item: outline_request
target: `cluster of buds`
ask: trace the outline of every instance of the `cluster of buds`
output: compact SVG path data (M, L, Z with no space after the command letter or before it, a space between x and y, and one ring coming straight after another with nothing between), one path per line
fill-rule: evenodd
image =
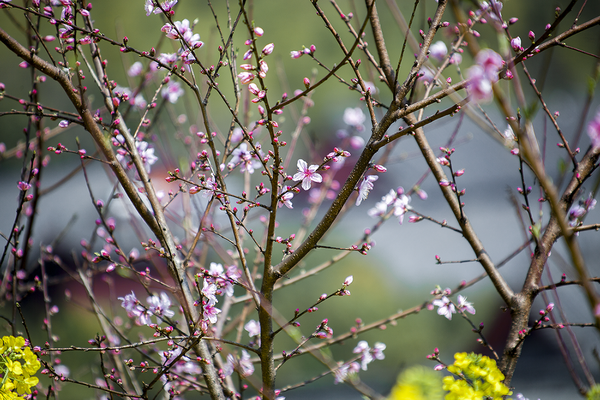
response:
M349 157L351 156L350 152L334 147L333 151L327 154L327 155L324 159L325 162L332 160L333 162L337 162L339 161L339 157Z
M328 326L328 319L324 319L317 327L317 328L315 332L312 336L317 338L324 339L333 337L333 330L332 328Z
M296 59L301 57L301 56L305 54L310 55L312 56L316 50L316 46L315 45L311 45L308 49L304 47L303 49L299 51L291 51L290 54L292 59Z
M47 150L53 152L58 155L59 153L60 155L63 151L67 151L68 149L60 143L57 143L59 144L55 147L48 147Z

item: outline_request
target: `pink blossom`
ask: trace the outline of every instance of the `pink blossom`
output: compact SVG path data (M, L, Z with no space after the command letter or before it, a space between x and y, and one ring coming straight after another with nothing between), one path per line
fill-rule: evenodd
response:
M158 158L154 154L154 148L150 147L148 143L144 141L136 141L136 147L141 158L143 163L144 167L148 173L151 171L151 166L157 162Z
M349 286L353 281L353 276L351 275L347 277L344 281L343 285L345 286Z
M490 49L485 49L480 51L477 55L475 59L476 63L483 68L483 76L490 81L495 82L498 80L498 74L499 70L503 67L503 62L502 58L499 54L494 51Z
M246 350L242 350L242 356L240 360L239 359L239 364L241 371L241 375L244 376L248 376L252 375L254 371L254 367L250 359L251 358L249 354Z
M385 344L380 342L376 342L372 350L372 353L375 359L382 360L386 357L383 353L383 352L386 348Z
M396 197L393 203L394 211L394 215L399 218L399 223L402 224L404 215L411 207L409 204L411 200L411 197L404 194L404 190L401 186L396 193Z
M146 16L150 16L154 10L154 7L153 0L146 0L145 3L144 7L146 12Z
M136 297L134 292L132 290L131 294L124 295L126 297L120 297L116 299L123 301L122 302L121 306L126 310L129 317L131 317L139 315L140 308L143 310L138 304L139 302Z
M236 165L241 164L240 172L248 172L249 174L253 174L255 169L261 165L259 161L254 158L252 151L248 150L248 146L246 142L239 144L238 148L234 149L232 153L232 158L228 165L229 168L234 168Z
M468 77L467 90L471 101L478 103L479 102L488 102L492 100L493 96L492 82L486 75L483 67L479 65L473 65L467 72Z
M28 182L19 181L18 184L18 188L22 191L26 191L31 188L31 184L27 183Z
M365 144L365 140L362 137L358 136L352 136L350 139L350 146L354 149L359 149L363 148Z
M293 209L293 206L291 200L294 196L294 193L292 192L287 192L282 195L280 200L279 207L283 206L284 204L287 208L292 209Z
M419 71L417 80L424 83L424 84L428 84L432 82L434 78L434 74L430 69L426 67L422 67Z
M244 329L249 333L247 334L251 337L258 336L260 333L260 324L254 320L250 320L245 324Z
M468 312L473 315L477 312L476 311L471 302L467 302L467 298L465 296L459 295L458 296L458 309L463 312Z
M358 196L356 200L356 206L359 206L363 200L367 199L369 193L374 187L373 182L380 178L376 175L369 175L364 177L362 182L360 183L358 191Z
M131 65L131 66L128 71L128 76L133 77L137 76L142 72L143 66L141 62L138 61Z
M296 59L301 57L304 53L300 51L291 51L290 54L292 59Z
M450 320L452 319L452 314L456 313L455 307L454 306L449 299L445 296L444 295L441 299L437 299L432 302L433 305L438 307L437 313L444 316L445 317Z
M215 307L214 304L209 303L204 305L203 310L203 319L208 321L214 325L217 321L217 316L221 311L221 310Z
M299 159L297 163L298 171L293 177L293 181L302 181L302 188L305 190L310 190L312 181L319 183L323 182L322 181L322 176L316 172L319 167L318 165L313 165L309 166L303 159Z
M349 364L344 364L334 371L335 378L334 380L334 384L337 384L344 381L347 377L348 375L355 374L359 371L360 367L359 363L354 362Z
M430 46L429 50L430 52L430 56L434 58L439 61L442 61L447 54L448 52L446 45L443 41L438 41Z
M174 316L174 312L168 308L171 306L171 300L165 292L161 292L160 297L154 295L147 298L148 307L148 311L157 317L157 322L160 323L163 316L169 318Z
M175 104L179 98L185 93L179 82L174 81L170 81L167 86L162 89L161 93L163 98L167 99L170 103Z
M218 301L216 297L216 292L217 294L218 289L217 285L213 283L209 283L206 279L203 282L203 289L201 290L201 294L208 299L209 304L216 304Z
M371 350L367 342L363 340L359 342L355 348L354 347L353 353L357 354L361 354L361 369L366 371L367 370L367 366L372 360L373 362L373 358L370 351Z
M600 108L594 118L588 125L587 130L588 135L591 140L593 148L600 148Z
M360 131L364 129L364 124L366 117L364 113L360 107L354 108L346 108L344 112L343 119L344 123L355 128Z

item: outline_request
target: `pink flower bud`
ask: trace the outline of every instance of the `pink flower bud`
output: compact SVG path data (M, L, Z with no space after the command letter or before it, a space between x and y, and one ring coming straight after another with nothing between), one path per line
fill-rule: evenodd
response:
M310 79L306 77L305 77L303 81L305 87L308 88L309 88L311 83L310 84Z
M528 37L529 37L531 41L535 41L535 35L533 31L529 31Z
M344 286L349 286L353 281L353 276L351 275L347 277L344 282Z
M272 43L268 44L262 49L262 54L266 56L272 53L274 49L274 44Z
M511 40L511 47L514 49L512 50L519 51L521 48L521 41L520 37L516 37Z
M258 27L257 26L254 30L255 35L260 37L263 36L264 32L264 30L262 28Z

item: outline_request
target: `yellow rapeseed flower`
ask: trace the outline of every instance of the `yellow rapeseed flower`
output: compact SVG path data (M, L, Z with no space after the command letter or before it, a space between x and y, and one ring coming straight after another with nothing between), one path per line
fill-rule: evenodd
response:
M31 394L31 387L34 387L39 381L38 377L33 376L39 369L41 365L35 354L31 350L30 348L25 346L25 339L22 337L4 336L0 341L0 399L5 400L17 400L22 399L24 395Z
M503 382L504 376L498 368L495 361L486 356L473 353L468 354L464 353L455 353L455 362L447 367L448 371L459 377L448 376L443 379L443 389L448 392L445 398L447 400L479 400L486 399L501 400L504 396L512 393L509 389Z

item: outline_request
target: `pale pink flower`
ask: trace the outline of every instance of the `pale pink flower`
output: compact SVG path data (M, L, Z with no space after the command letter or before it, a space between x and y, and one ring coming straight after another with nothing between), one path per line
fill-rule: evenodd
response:
M128 71L128 75L131 77L133 77L137 76L141 73L143 69L143 64L140 62L138 61L131 65L131 66Z
M367 199L370 192L374 187L373 182L380 178L376 175L369 175L364 177L362 182L360 183L358 191L358 196L356 200L356 206L359 206L363 200Z
M120 297L116 299L123 301L121 305L126 311L129 317L131 317L139 315L139 308L138 301L136 297L134 292L132 290L131 294L124 295L126 297Z
M492 100L493 94L492 82L486 75L483 67L479 65L474 65L467 71L468 79L467 87L466 88L471 100L476 103L481 102L488 102Z
M287 208L292 209L293 209L292 201L290 200L294 197L294 193L292 192L287 192L282 195L280 200L279 207L282 207L284 204Z
M19 181L18 184L18 188L22 191L26 191L31 188L31 184L28 183L23 181Z
M200 293L208 299L209 303L216 304L218 301L216 297L216 292L217 294L218 289L217 285L213 283L209 283L206 279L203 282L203 288Z
M466 297L461 295L458 295L458 303L457 305L459 310L465 312L470 312L468 313L475 315L476 311L471 302L468 302Z
M450 320L452 319L452 314L456 313L455 307L454 306L449 299L445 296L444 295L441 299L437 299L432 302L433 305L438 307L437 313L445 317Z
M318 183L322 183L322 176L316 172L319 167L318 165L313 165L309 166L303 159L299 159L297 163L298 171L293 177L293 181L302 181L302 188L305 190L309 190L313 181Z
M398 190L396 199L395 199L393 204L394 210L394 216L398 217L400 225L402 224L405 213L412 207L409 204L411 200L411 197L404 194L404 190L401 186Z
M258 336L260 333L260 325L257 321L253 320L250 320L245 324L244 329L249 333L247 334L251 337Z
M432 82L434 78L434 74L432 70L426 67L422 67L419 71L417 80L424 83L424 84L428 84Z
M354 108L346 108L344 112L343 119L344 123L353 127L358 130L364 129L364 123L366 119L365 115L360 107Z
M363 340L359 342L355 348L354 347L353 353L357 354L361 354L361 369L366 371L367 369L368 364L373 361L373 355L371 354L371 350L367 342Z
M499 70L503 67L503 62L502 58L499 54L494 51L490 49L485 49L480 51L477 55L475 59L476 63L483 68L483 73L485 78L495 83L498 79L498 74Z
M446 56L448 52L446 44L442 41L438 41L430 46L429 50L430 52L430 56L434 58L439 61L442 61Z
M208 303L203 306L203 319L208 321L214 325L217 321L217 316L221 311L221 310L215 307L214 304Z
M386 348L385 344L380 342L376 342L373 347L372 352L374 358L379 360L383 360L386 356L382 353Z
M163 319L159 317L165 317L169 318L174 316L174 312L168 308L171 306L171 300L165 292L161 292L160 297L154 295L147 298L148 307L148 311L157 317L157 322L160 323Z
M245 377L248 376L252 375L254 371L254 367L250 359L251 358L249 354L246 350L242 350L242 356L240 360L239 361L239 366L241 370L241 375Z
M600 108L594 118L588 125L587 130L588 135L591 140L593 148L600 148Z
M167 99L170 103L174 104L177 102L178 98L184 95L184 91L179 82L174 81L170 81L167 86L162 89L161 93L163 98Z

